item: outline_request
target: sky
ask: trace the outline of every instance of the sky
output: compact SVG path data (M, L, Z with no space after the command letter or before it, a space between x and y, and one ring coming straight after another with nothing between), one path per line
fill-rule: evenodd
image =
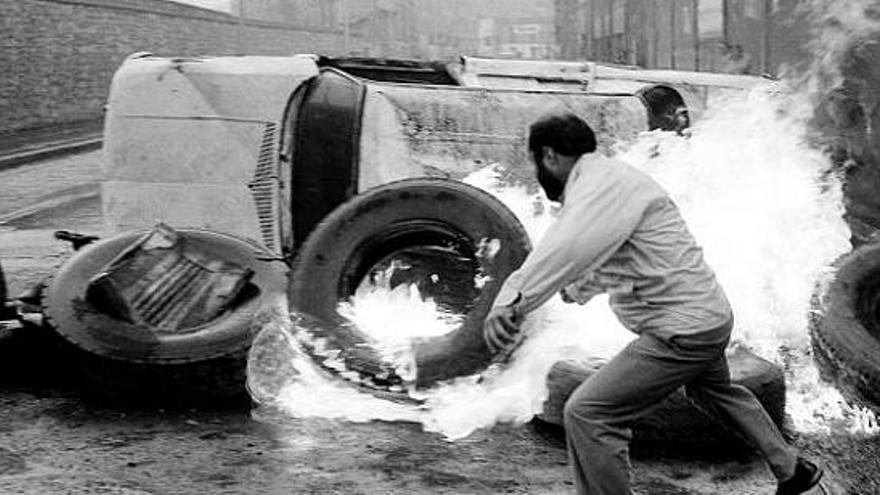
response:
M183 3L205 8L226 12L230 12L230 0L174 0L179 3Z

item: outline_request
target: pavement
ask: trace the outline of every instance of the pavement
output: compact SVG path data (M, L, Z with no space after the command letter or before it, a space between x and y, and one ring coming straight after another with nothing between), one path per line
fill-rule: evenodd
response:
M0 493L44 494L161 493L369 493L428 495L443 493L524 493L543 495L571 492L565 449L527 427L500 425L454 443L425 431L417 424L398 422L345 423L317 418L290 418L271 411L160 410L124 410L96 405L60 385L70 371L47 357L39 352L21 353L30 368L10 366L11 359L0 359L0 478ZM0 256L7 274L11 294L17 294L55 272L71 254L71 246L54 239L54 230L61 228L89 233L101 233L99 181L103 152L77 153L100 145L100 125L94 124L47 130L0 139ZM643 453L634 460L637 493L660 495L747 495L773 492L772 477L760 460L735 455L713 445L720 459L685 453L672 455L675 445L661 445L656 453ZM794 436L798 449L827 466L826 480L812 494L878 493L880 445L875 438L861 438L837 432ZM30 381L42 369L46 383Z
M92 119L58 124L6 133L0 133L0 171L53 157L68 154L98 149L102 146L103 124L103 119Z
M100 122L18 134L14 136L0 135L0 255L10 295L17 295L31 288L36 282L52 274L71 253L70 244L54 239L54 230L67 230L97 235L101 234L100 181L103 163L103 151L97 148L101 145Z

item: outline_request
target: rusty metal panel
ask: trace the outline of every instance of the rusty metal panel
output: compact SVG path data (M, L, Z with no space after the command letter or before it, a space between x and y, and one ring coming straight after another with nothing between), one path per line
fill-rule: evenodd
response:
M533 172L526 148L526 138L529 125L539 117L555 110L568 110L584 118L596 132L600 149L608 154L617 141L633 139L640 131L647 130L647 110L637 96L601 96L560 91L484 90L475 88L435 87L417 87L405 85L377 84L368 87L365 103L359 186L362 190L395 178L419 176L435 176L459 179L488 165L497 164L509 170L512 178L518 178L525 182L533 182Z
M462 57L461 76L464 85L477 87L519 89L553 89L569 91L588 91L593 77L593 64L588 62L547 61L537 60L492 59L466 56Z
M89 281L86 298L99 309L125 321L149 326L157 333L186 333L216 318L237 296L253 275L251 270L225 260L215 259L187 245L186 239L169 227L161 224L122 252Z
M104 151L107 155L102 188L102 208L110 233L150 227L160 221L180 228L207 228L262 242L271 238L276 255L280 247L274 227L268 223L264 190L270 190L259 176L270 164L274 167L278 159L276 134L281 125L287 104L294 91L318 72L314 57L302 55L287 57L237 57L191 58L134 57L126 61L114 75L107 108ZM260 192L256 197L248 187L253 181Z

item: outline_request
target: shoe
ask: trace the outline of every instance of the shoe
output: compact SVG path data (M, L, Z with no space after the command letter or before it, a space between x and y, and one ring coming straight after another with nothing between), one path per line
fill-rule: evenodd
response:
M775 495L797 495L805 492L817 485L823 475L823 471L815 464L803 458L798 457L796 465L794 475L787 480L780 482Z

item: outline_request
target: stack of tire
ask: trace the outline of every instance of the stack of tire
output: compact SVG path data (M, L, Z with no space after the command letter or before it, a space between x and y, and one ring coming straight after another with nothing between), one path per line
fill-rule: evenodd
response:
M332 322L336 317L336 301L350 296L371 267L402 253L430 245L457 245L456 255L436 262L434 268L453 265L461 258L473 259L476 271L490 277L472 304L457 309L467 316L458 330L448 335L419 342L416 348L416 387L430 387L439 381L482 371L494 358L482 338L482 324L503 280L522 263L529 250L528 237L516 218L492 196L461 183L430 179L417 179L388 184L354 198L336 210L315 228L299 252L291 279L290 293L292 310L318 317L321 321ZM696 407L679 391L663 403L658 410L640 422L636 430L637 439L646 442L671 442L686 443L737 442L732 434ZM777 424L783 425L785 404L785 381L780 368L741 347L730 355L732 380L752 390ZM562 427L562 407L573 390L593 373L598 366L574 361L560 361L552 367L547 378L549 394L539 421ZM350 326L329 323L324 325L308 324L316 335L342 351L349 367L364 370L364 375L389 367L362 350L369 349L369 339ZM487 239L498 239L501 249L492 259L476 256L478 244ZM474 274L465 270L453 270L467 273L454 286L458 292L471 292ZM442 303L444 293L440 290L438 301Z
M880 294L880 198L877 192L880 187L880 114L876 110L876 102L880 94L880 37L875 33L852 39L839 55L834 80L838 84L827 94L823 105L817 106L812 124L817 134L830 151L833 161L844 180L843 186L845 211L844 218L850 227L853 250L835 261L833 278L829 283L817 288L810 317L810 334L815 358L825 378L833 382L850 399L880 411Z
M392 365L382 361L368 336L339 319L337 303L352 296L364 280L402 256L410 265L398 282L416 284L440 304L466 316L456 332L416 342L416 387L427 388L440 381L481 372L494 360L482 337L482 324L504 280L523 262L530 248L529 237L515 216L491 194L460 182L441 179L409 179L381 186L348 199L316 225L298 251L288 282L289 309L305 323L297 330L311 335L296 335L306 351L319 365L325 361L327 348L362 378L358 383L387 396L388 385L395 384ZM146 398L201 403L244 395L246 354L259 327L259 312L287 284L287 266L247 241L215 232L180 230L189 241L202 243L231 261L255 271L251 296L215 320L172 336L127 323L90 304L85 295L90 280L144 232L125 233L83 248L62 267L46 289L45 314L59 336L75 350L77 365L89 389L106 398L136 400ZM755 392L778 422L784 412L784 382L779 369L743 351L732 361L737 380ZM552 390L542 419L558 423L558 413L573 388L589 376L589 371L559 363L549 375ZM647 420L646 439L658 431L670 430L662 438L693 424L707 425L705 417L687 401L672 399L661 422ZM320 340L321 349L307 345Z
M285 264L253 243L228 235L201 230L181 229L180 234L189 243L201 246L223 258L253 271L244 297L211 321L172 333L124 320L98 307L86 297L90 281L121 253L144 236L149 231L131 231L85 246L64 264L47 284L44 293L44 313L47 322L68 349L74 369L86 389L99 399L130 403L152 403L190 405L246 399L244 368L248 348L261 323L260 317L285 290L287 269Z
M816 292L810 317L810 329L815 358L825 378L835 383L850 399L880 411L880 244L875 243L861 246L840 258L834 264L835 273L831 281Z
M174 333L128 322L92 303L87 296L91 280L148 231L127 232L82 248L62 266L45 288L44 310L47 321L70 351L84 386L97 397L118 402L181 404L224 402L246 396L246 362L248 350L262 323L261 314L288 287L292 311L314 323L309 329L342 355L349 369L360 372L373 386L382 385L377 375L390 368L369 345L370 340L355 327L342 322L335 310L339 301L351 296L361 281L373 268L399 256L427 260L420 275L441 271L448 275L435 284L431 277L403 278L401 282L419 282L430 294L467 315L464 325L453 334L421 343L418 350L420 385L482 370L493 358L482 338L482 323L503 280L522 262L529 249L528 236L513 214L493 196L460 182L440 179L413 179L388 184L356 196L341 204L314 229L300 248L291 276L287 264L253 243L222 233L191 229L178 229L188 242L203 245L226 260L254 271L248 297L209 323ZM500 248L490 256L480 256L481 242L498 240ZM487 283L477 290L478 273ZM326 358L313 351L312 357L320 363Z

